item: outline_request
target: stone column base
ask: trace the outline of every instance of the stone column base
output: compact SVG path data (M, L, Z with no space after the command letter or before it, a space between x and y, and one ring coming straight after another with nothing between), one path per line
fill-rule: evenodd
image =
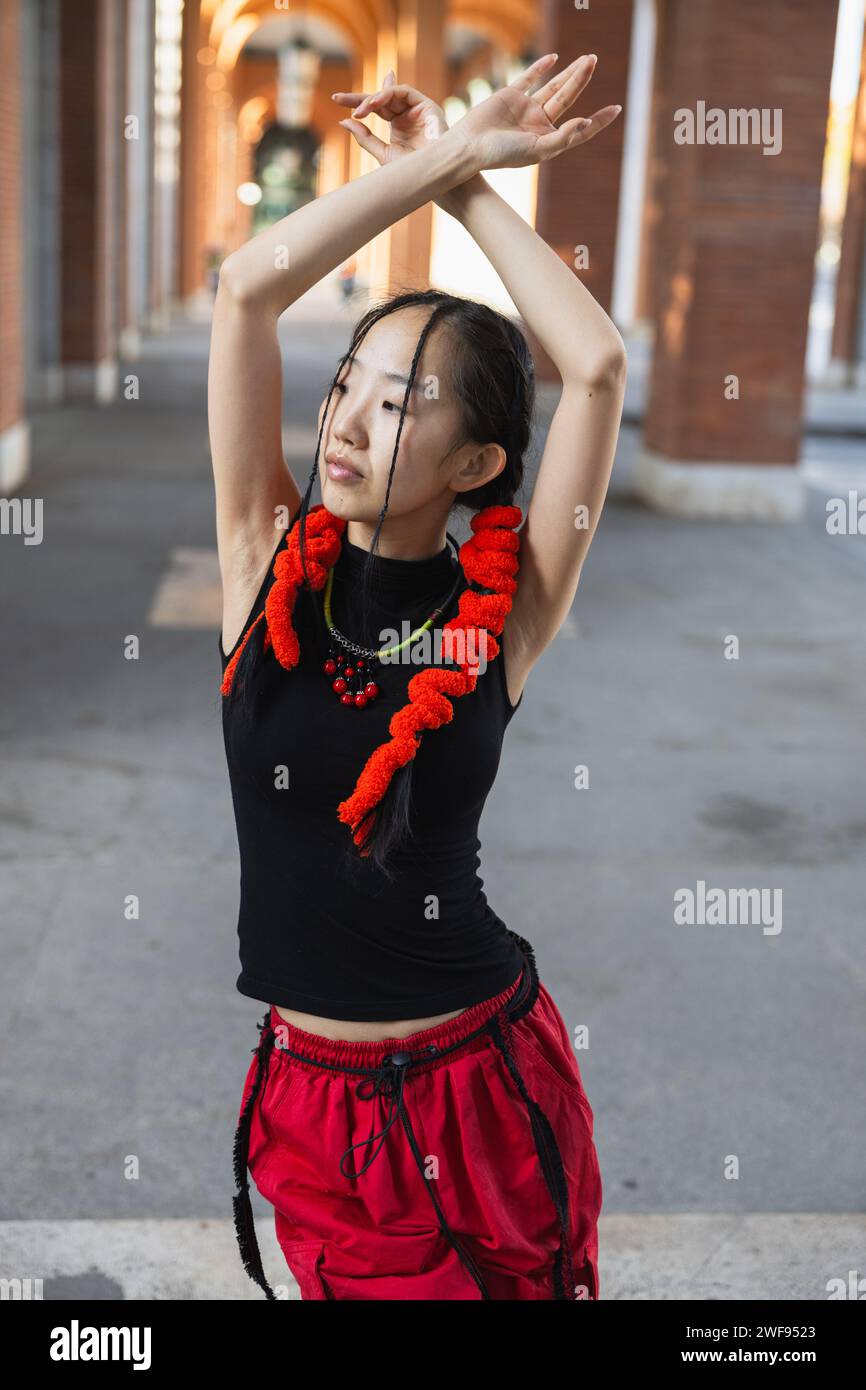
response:
M66 401L93 401L100 404L108 404L116 398L118 390L118 362L114 359L106 359L97 363L82 365L64 365L63 370L63 396Z
M20 488L29 474L30 468L30 424L26 421L18 421L0 433L0 496L10 496Z
M31 405L46 406L55 406L63 402L64 387L63 369L57 365L37 365L32 372L28 399Z
M792 465L762 465L671 461L641 446L637 457L633 480L634 490L638 497L657 510L681 517L727 520L795 521L804 515L805 491L800 467Z
M139 358L141 350L141 334L138 327L132 326L122 327L119 333L119 350L121 358L126 361L134 361Z
M210 291L202 287L186 297L183 303L183 314L186 319L195 323L210 323L213 313L214 296Z

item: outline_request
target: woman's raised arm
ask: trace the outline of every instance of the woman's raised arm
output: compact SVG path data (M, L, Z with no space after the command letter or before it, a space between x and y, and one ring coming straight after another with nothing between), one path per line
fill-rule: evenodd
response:
M277 317L308 289L383 230L437 196L472 176L478 169L470 144L458 136L434 141L397 165L375 170L295 211L233 252L222 265L213 316L208 383L208 417L216 496L216 530L223 589L223 647L228 652L241 630L278 540L274 525L281 512L293 518L300 504L300 492L286 465L281 440L281 358L277 333Z
M479 176L449 194L445 207L463 223L499 275L521 315L548 354L562 377L563 390L549 429L521 536L520 585L506 622L512 700L517 700L531 667L558 632L572 607L582 569L604 506L617 443L625 390L627 363L624 343L612 320L557 253Z
M521 315L556 366L563 380L563 393L551 423L521 538L520 581L507 621L509 698L516 704L530 669L557 633L572 606L582 568L604 504L618 436L625 387L626 358L623 340L609 316L554 250L478 174L436 200L442 208L461 221L499 275ZM381 161L399 162L437 127L447 139L444 112L418 90L398 83L390 73L378 94L335 94L342 106L363 96L346 125L360 144ZM523 128L554 131L554 124L586 88L596 67L596 55L582 55L543 85L519 114ZM550 134L541 136L552 157L592 140L617 117L622 107L610 104L586 119L576 118L555 129L561 148ZM391 145L386 145L357 118L374 112L392 124ZM490 100L473 109L460 125L484 121ZM506 87L500 94L509 104L513 99ZM494 164L482 153L483 168ZM488 130L481 147L491 142Z
M487 167L517 167L554 157L577 139L576 120L556 129L528 93L557 55L550 53L531 65L509 84L468 113L451 131L298 209L233 252L222 265L213 318L208 389L209 428L216 492L218 554L223 583L223 646L227 652L239 634L276 544L273 521L278 508L295 515L301 495L283 459L281 440L281 366L276 319L295 300L375 236L417 208L450 192Z

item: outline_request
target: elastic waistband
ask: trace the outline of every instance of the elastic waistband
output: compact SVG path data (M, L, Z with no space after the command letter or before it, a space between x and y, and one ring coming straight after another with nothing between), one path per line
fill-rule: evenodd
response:
M537 994L538 982L533 952L528 943L514 933L508 932L517 942L524 957L524 964L517 978L502 992L466 1009L456 1017L402 1038L391 1038L372 1041L334 1040L315 1035L299 1028L282 1018L275 1006L271 1006L268 1021L275 1038L275 1049L299 1054L310 1060L337 1067L375 1069L394 1051L414 1054L430 1050L431 1054L455 1047L510 1003L525 1002L531 1008Z

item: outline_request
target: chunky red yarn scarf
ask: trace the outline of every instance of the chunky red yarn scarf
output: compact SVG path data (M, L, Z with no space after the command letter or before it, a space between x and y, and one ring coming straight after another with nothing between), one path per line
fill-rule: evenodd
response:
M471 519L472 536L459 548L459 559L466 578L493 592L481 594L467 588L459 599L458 614L442 628L465 632L462 646L455 641L453 651L462 651L475 662L494 660L501 648L493 634L501 634L517 588L519 537L514 530L522 520L521 508L512 505L485 507ZM454 710L449 698L474 692L478 670L468 659L457 663L457 670L432 667L419 671L408 683L409 702L393 715L388 725L391 738L372 751L350 796L337 806L339 819L350 827L361 852L372 827L371 814L385 794L396 771L416 755L424 729L436 729L453 718ZM275 580L268 593L264 609L251 624L227 666L221 688L224 697L230 694L237 665L255 628L265 622L264 648L269 648L287 671L298 663L300 649L292 618L298 590L305 580L300 556L299 517L292 527L286 547L278 554L273 569ZM307 513L305 551L311 587L320 591L339 555L347 522L318 504Z

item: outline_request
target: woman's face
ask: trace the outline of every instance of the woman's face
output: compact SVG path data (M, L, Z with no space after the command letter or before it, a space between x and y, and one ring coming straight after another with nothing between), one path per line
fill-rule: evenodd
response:
M318 458L323 505L335 515L376 525L384 502L411 361L430 310L411 306L391 313L375 323L358 345L355 356L344 364L332 397ZM448 332L438 325L426 340L418 365L405 415L388 506L388 516L400 516L440 501L446 514L460 485L457 475L464 464L464 448L454 448L462 438L460 413L451 391L447 361ZM338 460L355 470L347 475ZM320 428L325 407L324 400L319 412ZM473 485L468 478L462 488ZM448 487L453 477L457 487Z

